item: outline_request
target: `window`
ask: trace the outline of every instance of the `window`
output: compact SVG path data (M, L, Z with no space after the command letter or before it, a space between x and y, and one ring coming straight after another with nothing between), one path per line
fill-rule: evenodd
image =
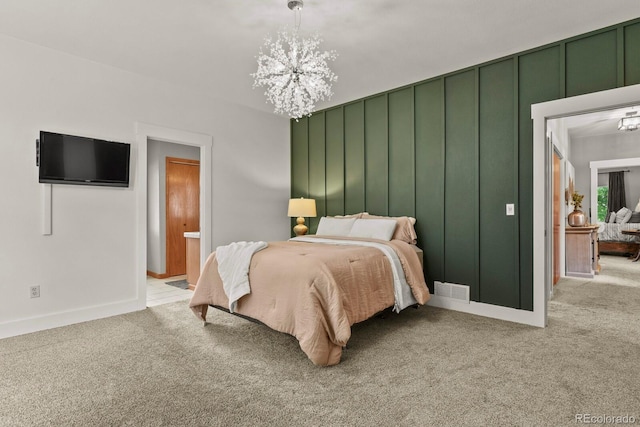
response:
M608 211L608 196L609 186L599 186L597 190L597 200L598 218L598 222L604 222L606 218Z

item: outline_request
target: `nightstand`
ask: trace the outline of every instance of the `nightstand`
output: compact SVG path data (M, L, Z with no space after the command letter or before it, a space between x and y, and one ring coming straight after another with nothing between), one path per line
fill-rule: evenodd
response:
M598 239L597 235L598 225L578 227L568 227L565 229L566 245L566 264L565 268L566 276L580 277L585 278L592 278L600 271L599 260Z

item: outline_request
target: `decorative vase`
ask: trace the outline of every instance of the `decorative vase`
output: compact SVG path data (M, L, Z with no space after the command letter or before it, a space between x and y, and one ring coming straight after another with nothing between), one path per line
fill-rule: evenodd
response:
M575 227L581 227L585 225L586 223L586 217L585 213L580 210L577 209L573 211L568 215L568 222L570 226Z

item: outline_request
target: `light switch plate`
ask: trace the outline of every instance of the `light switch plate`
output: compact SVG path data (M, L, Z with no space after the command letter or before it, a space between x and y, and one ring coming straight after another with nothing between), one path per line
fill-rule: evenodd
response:
M514 204L506 204L506 215L509 216L513 216L515 211Z

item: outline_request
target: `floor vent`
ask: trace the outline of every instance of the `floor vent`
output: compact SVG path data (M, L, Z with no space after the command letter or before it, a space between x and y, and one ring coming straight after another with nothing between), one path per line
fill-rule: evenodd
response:
M435 284L434 294L441 297L451 298L463 302L468 303L470 302L469 291L469 286L449 283L444 283L436 281Z

